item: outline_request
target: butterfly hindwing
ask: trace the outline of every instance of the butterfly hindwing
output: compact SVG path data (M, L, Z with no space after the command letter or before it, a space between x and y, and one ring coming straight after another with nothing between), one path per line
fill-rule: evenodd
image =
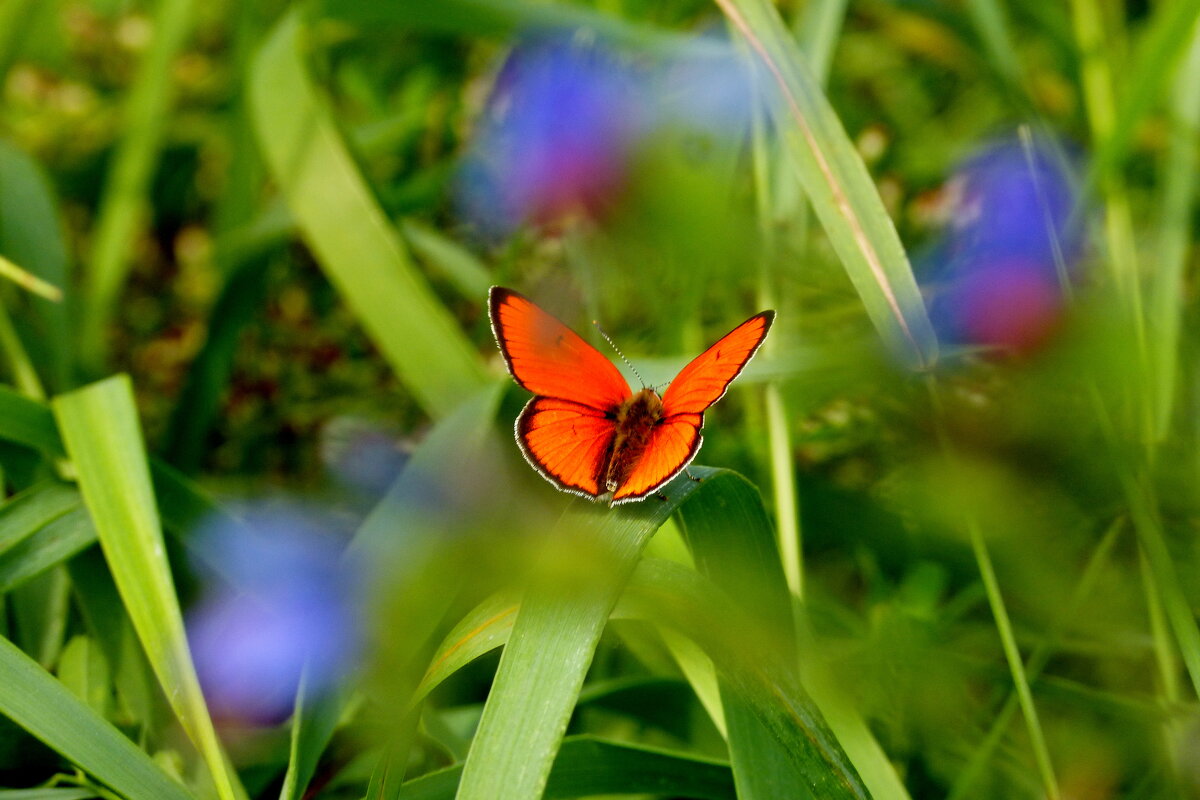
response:
M516 438L525 457L541 474L561 489L596 497L607 491L600 485L599 476L609 456L616 430L615 422L603 412L586 405L556 398L534 397L519 415L516 424Z
M517 292L501 287L492 287L490 294L490 312L493 331L510 372L519 384L537 395L567 400L608 412L632 396L630 388L616 367L606 358L563 323Z
M698 451L702 442L700 431L703 417L699 414L678 414L670 419L661 421L653 427L648 445L633 470L613 495L613 504L639 499L657 490L687 466Z
M747 364L767 335L774 318L774 311L763 311L742 323L685 366L668 387L663 397L663 416L666 421L679 414L700 414L722 396L731 382Z

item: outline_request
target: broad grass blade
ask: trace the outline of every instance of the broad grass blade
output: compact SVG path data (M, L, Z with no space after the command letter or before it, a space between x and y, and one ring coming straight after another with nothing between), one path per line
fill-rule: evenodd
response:
M757 490L742 477L728 471L711 476L692 502L680 509L679 524L700 573L710 578L719 588L740 601L741 608L767 628L785 670L791 671L796 658L790 597L771 526ZM855 768L815 703L806 695L795 676L777 675L778 686L791 687L790 700L775 702L780 718L762 714L764 707L752 697L732 691L727 669L721 690L729 729L729 745L740 792L755 798L791 796L806 789L821 797L864 797L869 795ZM729 662L718 653L709 653L715 660Z
M277 24L256 56L250 77L251 108L259 139L272 175L284 194L304 238L329 277L343 295L402 382L430 416L440 419L486 382L479 355L413 264L403 241L383 213L341 135L313 86L303 57L305 32L298 11L291 11Z
M698 486L683 476L666 488L665 501L655 498L614 511L576 502L560 522L560 534L596 550L598 565L586 580L579 576L568 586L552 581L530 587L523 600L465 764L457 797L461 800L492 800L497 786L504 786L507 800L535 800L543 795L552 765L607 618L651 535Z
M221 800L236 800L237 777L227 767L192 664L181 614L162 538L162 532L129 378L122 374L55 398L53 408L77 474L79 485L119 592L150 663L182 725L206 761Z
M182 786L167 776L152 759L109 723L95 714L92 710L8 640L0 636L0 711L31 734L129 800L194 800L193 796Z
M936 362L937 341L902 244L860 156L805 64L802 53L768 0L716 0L718 5L761 60L778 93L778 102L772 104L776 131L782 137L807 194L833 246L857 290L874 325L894 353L913 367L926 368Z

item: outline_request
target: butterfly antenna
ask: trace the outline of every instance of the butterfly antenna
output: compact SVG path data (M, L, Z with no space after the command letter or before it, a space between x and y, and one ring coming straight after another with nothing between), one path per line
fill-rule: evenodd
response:
M646 383L634 366L624 355L609 336L603 330L600 326L598 321L593 320L593 323L599 333L609 344L623 361L635 375L645 388Z

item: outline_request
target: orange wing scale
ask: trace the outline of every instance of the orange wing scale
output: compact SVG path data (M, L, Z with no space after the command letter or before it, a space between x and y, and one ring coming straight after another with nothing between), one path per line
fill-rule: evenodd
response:
M722 397L731 382L743 369L766 337L774 318L774 311L763 311L742 323L685 366L668 387L663 397L664 418L669 419L679 414L700 414Z
M521 294L501 287L493 287L490 293L491 319L495 337L512 375L519 384L537 395L566 399L596 409L608 411L621 404L632 395L627 382L613 364L561 321L541 309Z
M602 411L574 402L550 397L534 397L516 419L516 437L525 457L542 475L562 489L595 497L604 493L597 479L607 460L616 431L615 422Z
M700 431L703 421L701 414L680 414L656 425L651 434L651 438L643 456L625 482L614 494L612 502L616 504L640 499L655 491L668 482L688 465L700 448L702 441Z

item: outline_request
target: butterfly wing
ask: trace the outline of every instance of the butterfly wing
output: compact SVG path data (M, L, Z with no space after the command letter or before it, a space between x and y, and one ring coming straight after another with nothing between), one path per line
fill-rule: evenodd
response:
M626 502L642 498L660 488L688 465L698 451L702 442L703 412L724 394L728 386L750 360L763 341L774 319L774 311L765 311L752 317L719 340L686 366L669 386L663 397L662 415L651 431L647 446L632 471L613 496L613 503Z
M571 401L548 397L533 397L516 420L516 437L523 454L541 475L561 489L596 498L606 491L600 484L600 475L608 460L616 431L616 422L603 411Z
M537 395L564 400L606 412L615 408L632 395L628 384L613 364L566 325L517 292L501 287L492 287L490 294L490 314L493 332L511 374L518 384Z
M774 320L774 311L764 311L750 318L724 336L684 367L668 387L663 397L663 421L668 422L678 415L700 414L722 397L729 385L751 359L765 338Z
M642 498L657 490L669 481L689 464L701 446L702 438L700 431L703 415L684 413L659 422L651 431L648 445L632 471L613 496L613 505Z

